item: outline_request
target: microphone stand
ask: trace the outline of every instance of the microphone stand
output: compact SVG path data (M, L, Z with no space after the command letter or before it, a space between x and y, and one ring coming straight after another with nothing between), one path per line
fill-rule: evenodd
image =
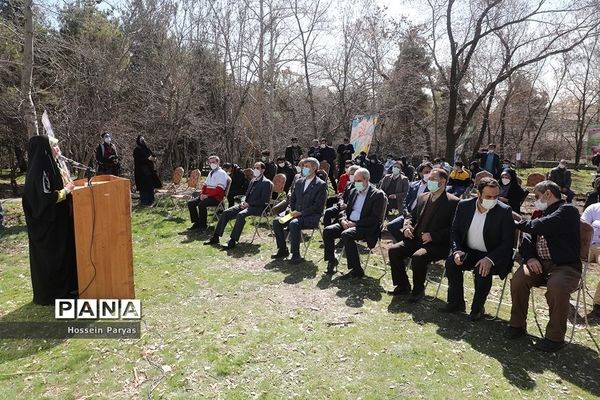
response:
M96 172L95 170L88 166L68 158L61 155L58 157L63 161L69 164L73 168L86 171L86 173L88 177L88 186L92 186L91 183L91 174L95 174Z

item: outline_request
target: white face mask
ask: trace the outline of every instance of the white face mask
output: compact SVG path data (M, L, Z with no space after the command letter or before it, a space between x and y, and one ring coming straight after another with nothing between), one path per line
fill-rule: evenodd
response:
M278 163L278 165L281 169L282 168L285 166L285 163Z
M354 182L354 175L349 175L349 182L352 182L350 183Z
M564 169L566 167L565 164L559 164L558 167L562 169Z
M262 156L261 159L264 163L265 162L267 161L267 157L266 156Z
M321 144L320 146L321 148L325 148L326 146L326 144Z
M112 140L110 137L105 137L104 140L105 143L110 144Z
M496 205L498 201L497 199L482 199L481 202L482 207L487 210L489 210L496 206Z
M424 174L423 177L423 181L428 181L430 176L430 173L426 174Z
M262 175L262 171L259 169L253 169L253 174L255 178L257 178L261 176Z
M548 208L548 204L540 199L536 199L538 200L535 200L534 205L535 208L541 210L539 211L544 211Z
M218 167L218 164L216 163L211 163L209 164L211 169L214 170Z
M509 185L511 181L509 178L502 178L502 184L505 186Z

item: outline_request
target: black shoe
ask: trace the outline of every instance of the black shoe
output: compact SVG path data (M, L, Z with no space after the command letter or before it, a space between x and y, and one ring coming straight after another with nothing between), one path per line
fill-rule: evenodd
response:
M296 256L297 255L291 257L290 262L292 265L297 265L302 263L305 262L304 258L298 255Z
M289 254L289 250L288 252L287 248L283 248L285 249L278 249L277 253L274 254L270 257L273 259L281 259L286 258Z
M592 312L592 316L593 315L600 318L600 305L596 304L594 304Z
M461 303L449 303L439 308L438 310L443 313L460 313L465 312L466 307L464 303L460 304Z
M236 247L236 241L231 239L231 240L228 241L226 245L222 246L222 250L230 250Z
M343 275L338 279L342 280L349 280L354 278L354 274L353 276L352 272L349 272Z
M200 225L197 223L192 223L194 224L190 227L186 229L189 231L193 231L199 229Z
M365 276L364 270L361 268L354 268L350 274L355 278L357 279L361 278Z
M425 298L425 292L424 290L417 292L413 291L407 300L410 303L415 303L419 302Z
M559 350L563 347L564 347L566 343L565 344L564 340L559 342L552 341L546 338L544 338L540 340L535 344L535 348L538 350L546 352L555 352Z
M523 336L527 334L526 328L524 327L518 327L508 326L504 333L504 337L508 339L516 339Z
M398 285L391 291L388 293L394 296L408 295L411 293L411 289L410 285L406 286L402 285Z
M329 261L328 264L327 269L325 273L328 275L332 275L335 274L337 265L339 264L338 260L334 259L333 261Z
M214 234L211 238L203 243L205 245L215 245L219 244L219 237L215 235Z
M485 311L484 307L482 307L478 310L472 310L469 315L468 320L469 318L469 321L473 322L481 320L484 316L485 315Z

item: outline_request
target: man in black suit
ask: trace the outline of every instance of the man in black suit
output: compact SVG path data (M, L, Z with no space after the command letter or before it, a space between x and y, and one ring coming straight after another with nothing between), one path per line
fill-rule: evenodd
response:
M246 217L251 215L260 216L269 202L273 186L272 182L264 176L266 165L262 162L255 162L253 172L255 177L249 184L244 201L240 204L229 208L223 211L213 235L210 240L206 241L204 245L214 245L219 243L219 239L223 234L228 222L232 219L236 219L234 227L231 233L230 239L224 249L229 249L234 248L239 240L245 224Z
M304 160L304 165L302 169L302 177L296 183L293 189L290 201L290 207L293 219L287 223L280 224L279 218L273 220L273 228L277 245L277 252L271 256L274 260L287 257L289 253L285 240L285 234L284 227L287 224L289 229L291 252L292 256L290 260L291 264L298 264L304 261L300 255L300 248L301 230L318 227L320 219L323 213L327 195L327 187L325 182L317 177L316 173L319 167L319 161L314 158L310 157Z
M512 267L512 247L515 231L511 208L498 200L500 189L498 182L492 178L483 178L477 186L477 198L463 200L458 204L452 227L452 253L446 261L446 274L448 278L448 304L439 310L443 312L463 312L465 308L463 280L463 271L474 270L475 282L475 291L469 318L472 322L482 318L484 314L484 304L491 288L493 275L499 275L502 279L506 278Z
M292 166L296 166L302 158L303 152L301 148L298 144L298 140L296 136L291 138L292 144L286 147L285 152L285 160L289 162Z
M340 144L337 149L338 159L338 172L339 170L338 179L344 172L345 168L345 161L352 160L352 156L354 152L354 148L350 141L348 137L343 138L343 144Z
M350 272L342 277L343 279L352 278L359 278L365 275L361 265L356 240L366 240L369 247L375 247L379 238L385 204L385 194L369 184L370 174L367 169L361 168L354 173L354 188L350 190L348 205L345 210L344 216L337 223L325 228L323 235L325 260L328 261L327 274L333 274L338 263L334 253L334 240L341 237L344 243Z
M327 139L323 138L321 139L320 154L320 158L317 159L320 161L325 161L329 164L329 168L328 175L334 189L335 189L337 185L335 172L336 170L336 152L334 148L329 145Z
M500 159L499 155L495 153L496 148L495 144L489 144L487 153L481 154L481 167L491 173L495 179L500 179L501 172L502 172Z
M418 197L417 204L405 222L403 233L404 240L390 247L388 254L390 261L393 283L396 288L392 291L392 295L403 295L411 292L411 288L406 271L404 259L410 256L413 273L413 289L408 301L417 302L423 299L425 295L424 290L428 263L447 258L450 248L450 231L455 210L459 199L453 195L446 193L445 189L448 181L448 174L444 169L436 168L431 171L427 184L429 192Z

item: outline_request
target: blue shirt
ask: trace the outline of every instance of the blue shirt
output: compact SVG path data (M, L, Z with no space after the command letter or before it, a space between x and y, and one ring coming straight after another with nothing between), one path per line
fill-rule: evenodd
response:
M368 188L367 188L361 192L358 192L358 194L354 203L351 214L350 215L350 220L354 222L356 222L360 220L360 216L365 202L368 190Z

